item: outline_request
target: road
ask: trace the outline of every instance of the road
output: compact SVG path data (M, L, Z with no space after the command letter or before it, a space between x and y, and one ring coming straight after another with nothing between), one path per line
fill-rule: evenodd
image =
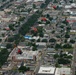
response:
M76 63L76 42L75 45L73 52L73 58L71 67L72 71L72 75L75 75L76 68L75 70L76 66L75 67Z
M36 67L34 71L36 73L38 73L38 71L41 65L42 67L43 64L44 56L46 52L44 51L46 50L42 50L42 54L40 58L37 62Z

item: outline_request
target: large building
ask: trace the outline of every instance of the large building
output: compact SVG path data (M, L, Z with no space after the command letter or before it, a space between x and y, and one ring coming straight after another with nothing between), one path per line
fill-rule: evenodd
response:
M26 62L27 60L30 61L36 61L36 60L38 56L38 51L31 51L23 50L16 48L10 53L8 60L10 60L15 62L19 62L23 61Z
M64 67L58 68L51 66L41 66L40 69L39 69L37 74L35 75L71 75L71 68Z
M35 75L55 75L55 67L52 67L48 66L50 67L41 66L37 74Z

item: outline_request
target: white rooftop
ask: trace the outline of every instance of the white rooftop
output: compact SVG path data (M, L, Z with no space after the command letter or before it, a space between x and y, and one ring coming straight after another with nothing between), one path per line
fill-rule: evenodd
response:
M56 68L56 70L55 75L64 75L62 74L66 75L70 75L71 71L71 69L70 68L66 68L62 67L63 68Z
M31 0L27 0L26 3L33 1Z
M46 0L34 0L34 2L43 1L44 2Z
M22 50L22 54L17 54L18 48L14 48L13 50L9 55L9 57L15 56L15 58L19 60L24 59L33 59L33 56L37 56L36 57L38 56L38 51L32 51Z
M38 55L38 51L23 51L23 53L22 54L18 54L16 55L16 59L33 59L34 54L36 57Z
M47 74L54 74L55 70L55 67L40 67L39 71L38 72L38 73Z

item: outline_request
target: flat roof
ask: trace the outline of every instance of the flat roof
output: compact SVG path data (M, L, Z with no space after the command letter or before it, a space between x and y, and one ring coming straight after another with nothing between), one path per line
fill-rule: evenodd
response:
M55 70L55 67L40 67L39 71L38 72L38 73L47 74L54 74Z
M15 56L17 60L18 58L19 60L22 59L33 59L34 54L36 57L38 55L38 51L32 51L22 50L22 54L17 54L18 48L17 48L13 49L13 50L10 54L9 56L12 56L10 57Z
M44 2L46 0L34 0L34 2L43 1Z
M25 51L21 54L16 54L16 59L20 59L18 60L23 59L33 59L34 54L36 57L38 55L38 51Z
M62 67L63 68L56 68L56 70L55 75L61 75L65 74L66 75L70 75L71 71L71 69L70 68L66 68Z

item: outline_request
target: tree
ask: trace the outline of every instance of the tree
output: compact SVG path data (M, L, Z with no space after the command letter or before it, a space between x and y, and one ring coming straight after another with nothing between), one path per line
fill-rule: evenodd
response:
M12 31L16 30L14 28L14 24L10 24L9 26L10 30L14 30Z
M38 24L42 24L42 22L40 21L38 21Z
M47 39L43 39L42 42L47 42Z
M7 49L1 49L0 52L0 67L6 62L8 57L9 53Z
M33 46L32 50L35 51L37 50L37 46Z
M54 19L51 17L49 17L49 20L52 21Z
M50 15L48 14L45 16L48 18L50 18Z
M2 39L0 39L0 41L1 43Z
M36 11L27 21L27 22L23 24L21 28L19 29L19 33L24 36L30 29L30 27L34 25L34 24L41 15L42 13L42 11Z
M64 25L59 26L62 28L64 28Z
M69 31L71 30L71 27L67 27L66 30Z
M59 58L58 61L59 64L65 64L63 65L67 64L70 64L72 62L70 60L62 58Z
M14 41L14 37L10 37L9 39L8 37L8 42L13 42Z
M7 49L12 48L12 44L8 43L6 46Z
M60 38L60 35L55 36L58 38Z
M47 19L46 24L50 24L50 20L49 22Z
M45 8L45 6L46 6L43 2L40 7L41 8Z
M52 3L57 3L57 0L53 0L55 1Z
M64 48L68 49L72 48L72 45L68 44L64 44L63 47Z
M25 17L21 17L20 16L19 21L24 21Z
M34 3L33 6L34 10L36 7L36 5Z
M54 34L55 32L55 30L54 30L50 33Z
M66 21L66 18L62 23L66 24L66 25L70 24Z
M65 34L65 38L70 38L70 35L69 34Z
M68 1L71 3L73 3L73 0Z
M54 55L54 59L56 59L60 57L58 56L60 55L56 54Z
M20 70L18 71L23 73L30 70L30 68L25 66L21 66L18 70Z
M64 43L67 43L67 39L66 40L65 38Z
M75 42L75 40L70 40L70 43L74 44Z
M40 42L40 39L38 39L37 42Z
M35 42L35 39L31 39L31 42Z
M62 48L61 44L56 44L55 47L57 49L61 49Z
M60 64L59 66L58 61L55 65L55 67L60 67Z
M51 42L56 42L56 39L52 38L48 41Z
M42 37L45 35L43 33L39 33L39 36Z

